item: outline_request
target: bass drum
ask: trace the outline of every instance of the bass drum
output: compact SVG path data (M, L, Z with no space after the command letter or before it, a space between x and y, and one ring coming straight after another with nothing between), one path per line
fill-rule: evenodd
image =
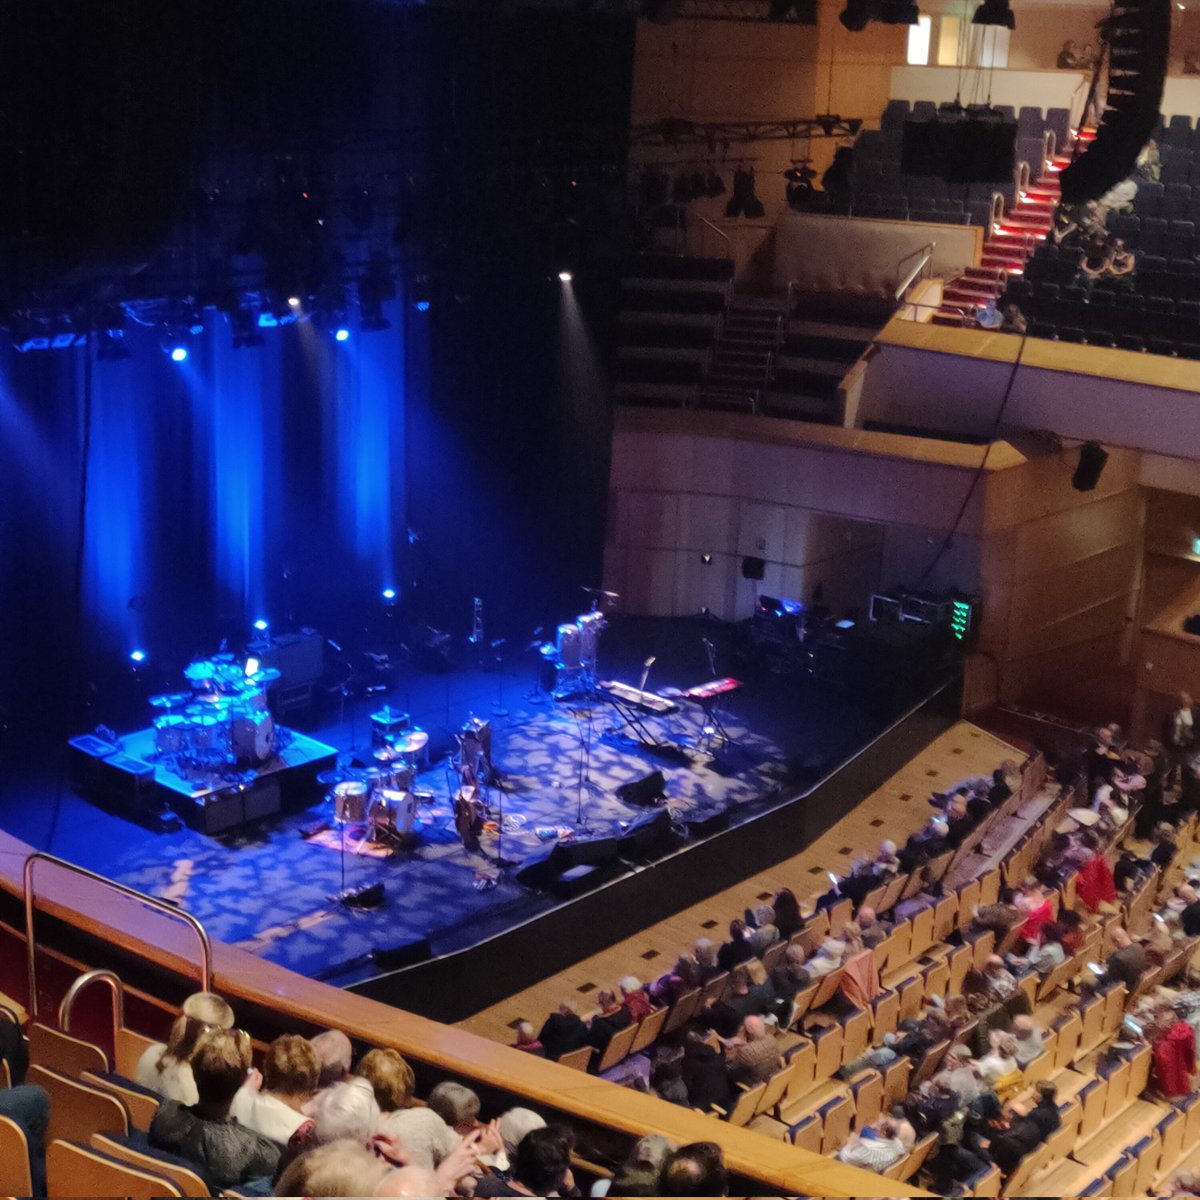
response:
M373 803L370 810L369 818L370 824L378 830L388 830L402 837L411 834L416 814L416 801L411 792L385 789Z
M573 670L579 668L581 664L581 650L580 629L577 624L565 624L559 626L557 630L557 649L559 662L564 668Z
M598 656L600 639L607 623L602 613L598 612L590 612L579 616L577 623L580 633L580 654L582 662L586 664L594 664Z
M161 755L172 755L182 753L187 745L187 733L190 728L190 722L181 714L170 714L157 718L154 722L156 750Z
M273 718L269 713L256 711L242 711L232 720L230 733L232 752L236 760L260 764L273 757L275 750L275 730Z

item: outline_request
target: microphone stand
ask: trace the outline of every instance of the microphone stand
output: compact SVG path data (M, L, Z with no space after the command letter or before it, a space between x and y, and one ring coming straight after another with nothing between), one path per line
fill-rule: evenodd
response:
M505 639L499 638L490 643L490 649L494 652L498 675L498 688L497 699L492 706L493 715L500 718L508 717L511 713L504 705L503 689L504 669L504 657L503 653L506 643Z

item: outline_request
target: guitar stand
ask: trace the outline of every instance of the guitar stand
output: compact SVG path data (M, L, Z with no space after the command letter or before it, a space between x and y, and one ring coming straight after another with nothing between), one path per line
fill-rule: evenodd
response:
M738 744L730 734L722 718L720 698L716 697L710 700L701 702L703 717L701 734L696 743L696 749L712 753L715 758L720 753L720 749L709 749L719 742L721 748Z

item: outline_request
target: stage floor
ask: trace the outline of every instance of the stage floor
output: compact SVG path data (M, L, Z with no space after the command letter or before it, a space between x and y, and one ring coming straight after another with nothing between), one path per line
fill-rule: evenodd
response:
M697 747L703 714L691 705L651 726L666 745L651 749L610 730L616 714L607 704L585 709L529 701L531 672L514 666L503 674L471 668L440 676L407 670L390 696L357 701L324 721L287 720L339 750L344 761L370 759L368 715L386 699L430 732L431 767L418 777L418 787L433 794L434 803L419 807L414 849L385 856L343 853L332 835L305 840L300 831L333 814L328 799L317 793L310 808L215 838L193 831L158 835L92 806L61 784L66 773L49 757L9 770L0 809L0 823L18 837L150 894L172 899L199 918L212 935L303 973L342 982L359 976L371 952L429 937L436 953L471 945L500 930L531 919L561 902L496 874L496 838L485 833L481 854L464 850L455 831L450 799L454 778L446 763L454 731L471 714L493 720L493 760L504 778L504 858L518 863L552 843L537 832L550 830L582 837L616 834L648 810L622 804L614 789L661 768L672 818L682 826L727 811L732 824L784 802L838 765L878 733L890 718L825 685L763 671L746 677L724 655L728 628L702 621L625 621L616 622L605 642L603 675L636 683L645 656L657 654L651 687L689 687L709 676L699 637L716 638L719 671L743 675L747 685L730 699L727 722L734 741L717 758ZM360 913L330 901L342 886L342 868L348 888L383 882L387 895L383 906ZM590 761L584 761L590 714Z

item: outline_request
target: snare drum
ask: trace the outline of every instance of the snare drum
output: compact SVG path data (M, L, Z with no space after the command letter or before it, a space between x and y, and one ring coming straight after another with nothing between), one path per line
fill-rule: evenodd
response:
M215 715L205 715L189 720L191 749L196 755L218 749L224 727L223 722Z
M580 628L577 624L564 624L557 627L557 646L558 660L563 667L569 669L577 669L581 664Z
M358 780L347 780L335 785L332 791L335 809L335 822L347 824L364 824L367 818L367 804L368 788L365 782Z

